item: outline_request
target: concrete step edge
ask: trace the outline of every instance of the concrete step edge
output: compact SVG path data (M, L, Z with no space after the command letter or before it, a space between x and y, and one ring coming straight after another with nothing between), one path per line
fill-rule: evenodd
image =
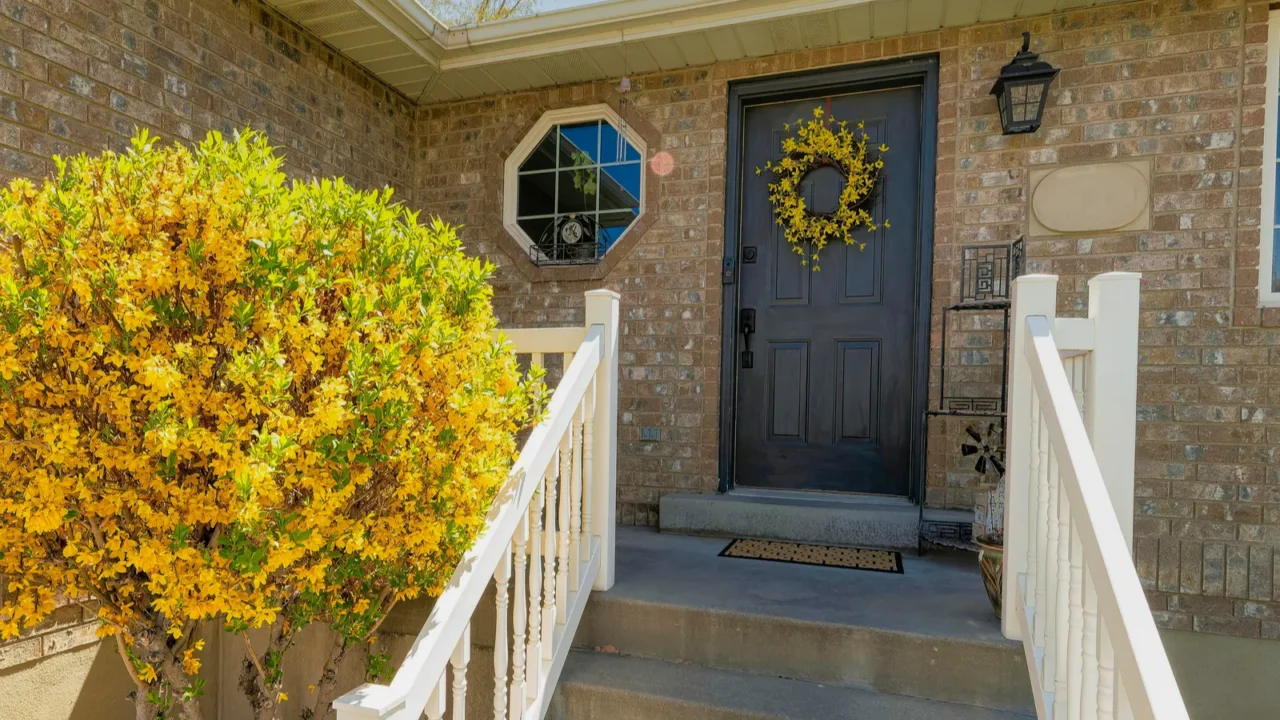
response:
M840 686L633 656L575 651L570 657L548 719L575 720L580 717L597 717L610 702L629 709L627 718L672 717L693 720L776 720L799 718L860 717L948 720L1020 720L1028 715L880 692L864 687ZM682 710L678 716L670 714L675 707ZM654 715L643 715L645 708L653 711Z
M873 625L825 622L765 613L755 613L689 604L675 603L600 593L594 593L588 605L588 613L593 606L626 605L634 609L651 608L664 613L693 613L714 615L749 622L776 623L815 628L860 631L872 634L882 634L908 639L950 642L968 645L985 646L1018 654L1022 652L1022 643L1006 640L987 640L979 638L965 638L927 633L916 633L898 629L878 627ZM581 648L595 647L589 644L579 644ZM582 637L580 632L574 643Z
M587 649L612 647L621 653L664 661L688 661L701 666L853 688L871 688L878 692L1019 712L1034 709L1020 644L912 633L863 625L848 625L618 597L603 594L593 597L574 642Z

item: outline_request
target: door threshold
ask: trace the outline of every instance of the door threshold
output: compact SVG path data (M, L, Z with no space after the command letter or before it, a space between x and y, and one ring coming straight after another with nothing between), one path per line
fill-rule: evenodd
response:
M726 493L731 496L747 498L818 501L836 504L866 505L916 506L907 496L864 493L854 493L817 490L792 490L768 488L746 487L738 486Z
M727 494L668 493L660 498L659 527L662 532L737 538L752 538L849 547L884 548L911 551L918 547L919 535L919 509L901 497L750 489L733 491Z

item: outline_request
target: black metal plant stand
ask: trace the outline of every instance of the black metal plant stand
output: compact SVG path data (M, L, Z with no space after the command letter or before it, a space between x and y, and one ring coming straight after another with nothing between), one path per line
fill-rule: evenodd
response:
M940 387L937 407L926 412L927 418L956 417L989 418L991 422L969 425L961 451L964 456L975 456L975 470L983 473L993 468L1003 477L1003 449L998 442L1003 436L1006 416L1010 319L1012 281L1024 272L1024 238L1002 245L971 245L962 247L961 297L959 301L945 307L942 313ZM999 396L983 397L949 395L947 382L948 360L948 327L953 313L1002 312L1001 344L1002 364ZM922 502L921 535L921 551L925 540L943 546L977 550L971 539L972 526L946 522L932 522L924 519Z

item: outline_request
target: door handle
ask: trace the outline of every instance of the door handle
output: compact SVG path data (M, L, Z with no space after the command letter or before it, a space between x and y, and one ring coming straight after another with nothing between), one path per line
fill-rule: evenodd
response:
M750 337L756 330L756 312L754 308L742 308L739 313L739 331L743 336L743 350L741 354L741 368L750 370L753 366L753 354L750 348Z

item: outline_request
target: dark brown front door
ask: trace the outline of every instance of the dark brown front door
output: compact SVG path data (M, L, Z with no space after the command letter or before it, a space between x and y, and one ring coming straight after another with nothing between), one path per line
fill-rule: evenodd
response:
M842 491L906 495L909 491L915 349L921 140L921 88L917 86L836 95L746 107L742 129L738 323L737 353L726 361L738 364L734 477L741 486ZM887 143L886 164L870 209L876 221L889 220L890 228L858 233L865 250L834 241L822 253L817 271L803 265L774 221L767 195L768 173L757 176L754 169L780 157L785 125L810 116L819 105L839 120L863 121L873 144ZM802 184L808 206L819 211L833 209L844 180L836 170L826 168L810 173ZM741 331L754 310L754 333ZM743 351L750 351L750 367L745 367Z

